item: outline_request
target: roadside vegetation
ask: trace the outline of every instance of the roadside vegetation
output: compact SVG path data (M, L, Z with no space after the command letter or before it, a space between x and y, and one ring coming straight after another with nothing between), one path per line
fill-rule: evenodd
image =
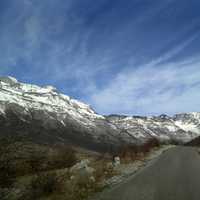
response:
M33 143L26 138L18 137L6 137L4 138L0 138L0 199L3 200L60 200L81 200L85 199L92 194L101 191L104 186L104 181L116 175L117 173L113 164L113 160L114 154L98 154L90 155L86 153L81 153L71 147L62 145L52 146L37 144ZM159 147L159 143L156 139L152 139L141 145L122 146L118 154L122 162L126 163L141 159L154 147Z
M161 144L159 142L156 138L151 138L144 143L139 145L130 145L122 146L119 152L119 155L123 162L128 162L141 159L154 148L158 148Z

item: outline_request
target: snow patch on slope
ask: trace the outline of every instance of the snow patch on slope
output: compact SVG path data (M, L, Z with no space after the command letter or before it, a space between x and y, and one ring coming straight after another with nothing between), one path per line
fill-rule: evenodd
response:
M198 129L196 125L182 122L183 121L175 121L175 124L182 129L187 132L190 132L188 131L193 132L199 134L200 134L200 130L199 127Z
M166 115L146 117L135 116L131 117L116 115L106 117L99 115L88 105L77 100L73 99L66 95L59 93L55 87L49 86L40 87L36 85L27 84L18 82L14 77L0 77L0 113L5 114L6 105L13 103L22 106L26 112L31 109L54 113L56 115L55 120L58 120L65 127L65 119L68 118L73 121L86 128L98 128L99 119L102 122L103 126L108 126L117 131L119 131L122 138L137 139L142 141L150 137L156 137L162 140L168 140L171 138L177 138L184 141L192 139L196 136L200 135L200 113L188 113L175 115L173 118Z
M34 85L22 83L18 82L15 78L9 77L0 77L0 100L3 104L14 103L28 109L33 108L33 109L42 110L55 113L60 116L61 123L63 124L63 119L67 116L65 115L70 115L73 119L78 121L84 125L93 125L92 121L96 119L104 119L104 117L95 113L90 107L89 105L83 103L73 99L66 95L58 93L57 89L51 86L47 86L41 87ZM3 113L5 108L6 107L1 107L0 112Z

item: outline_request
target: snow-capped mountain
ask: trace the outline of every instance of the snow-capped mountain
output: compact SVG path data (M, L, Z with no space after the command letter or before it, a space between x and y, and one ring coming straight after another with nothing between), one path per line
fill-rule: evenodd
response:
M41 87L34 85L22 83L18 82L15 78L9 77L0 77L0 130L1 134L22 134L31 136L35 139L42 141L61 142L66 142L78 144L92 148L110 148L110 146L119 144L119 132L115 127L115 126L106 121L104 117L95 113L88 105L73 99L68 96L61 94L53 87L49 86Z
M96 113L90 106L58 92L55 87L49 86L41 87L29 84L21 83L12 77L0 77L0 135L11 134L18 134L27 135L40 142L52 143L56 142L69 143L84 146L89 148L106 150L117 147L123 144L130 144L144 141L149 138L155 137L163 141L177 140L183 142L188 141L200 135L200 113L181 114L170 117L163 115L156 117L143 117L135 116L131 117L115 115L107 116L103 116Z
M16 104L24 108L25 113L29 111L29 109L44 110L50 112L56 113L58 118L61 123L65 126L63 121L66 115L70 115L72 119L84 125L93 125L92 123L93 119L104 119L104 117L95 113L89 106L79 101L72 99L68 96L61 94L59 94L55 88L51 86L40 87L35 85L19 83L17 80L11 77L4 78L0 78L0 84L1 94L0 98L1 104L1 108L0 112L4 113L4 107L9 104Z
M200 135L200 113L189 113L187 114L178 114L172 117L170 117L166 115L161 115L157 117L156 116L148 117L133 116L133 117L122 116L112 115L107 117L107 118L110 122L114 124L122 131L126 132L135 137L139 140L143 140L149 136L158 138L161 141L168 141L173 140L179 142L186 142Z

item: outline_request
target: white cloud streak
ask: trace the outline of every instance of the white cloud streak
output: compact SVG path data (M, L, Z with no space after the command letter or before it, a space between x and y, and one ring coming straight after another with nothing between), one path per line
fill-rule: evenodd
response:
M116 14L114 9L98 19L100 26L84 26L84 20L72 9L73 0L68 0L63 11L62 4L63 0L43 0L42 3L38 0L22 0L19 7L19 11L14 20L11 15L15 10L15 5L8 14L4 16L5 27L0 34L1 54L1 65L6 67L0 69L0 73L4 74L10 71L6 66L15 67L21 64L21 59L31 66L25 66L29 70L18 69L22 75L28 76L29 81L42 80L46 78L46 81L50 80L52 85L65 85L67 95L69 90L79 95L93 106L101 113L147 114L167 113L171 113L187 111L197 111L200 105L200 96L199 92L200 86L200 59L194 58L180 62L169 63L170 60L178 55L199 36L199 32L195 34L168 52L159 57L149 61L152 57L147 58L147 63L140 66L134 66L143 54L141 49L138 58L133 56L129 56L129 61L126 66L122 66L122 71L117 63L124 59L119 55L127 50L133 54L138 52L137 43L142 49L149 47L139 36L140 31L161 12L169 7L173 0L168 0L152 8L151 6L143 13L133 18L126 19L126 23L117 24L113 27L110 35L109 27L105 28L102 24L106 24L110 20L109 26L116 21ZM166 38L167 42L159 41L155 40L155 51L153 55L160 53L156 49L160 49L173 43L176 45L180 30L178 28L178 34L174 32L173 37ZM126 48L126 35L130 32L132 38L136 32L136 38L129 42L136 48ZM185 27L184 33L190 32L196 25L196 21ZM59 15L54 15L54 4L59 4ZM97 37L98 41L93 41L94 36L104 34L104 30L106 32L105 37ZM98 82L100 78L108 84ZM10 15L11 23L6 23ZM92 47L94 42L96 42L94 52ZM124 44L120 46L120 42Z
M121 73L108 85L102 90L93 91L90 100L91 104L99 111L107 114L112 113L135 114L146 114L148 115L164 113L172 114L178 112L198 111L196 110L200 105L200 59L193 59L182 62L165 64L158 67L152 65L148 67L140 67L139 69L127 72Z

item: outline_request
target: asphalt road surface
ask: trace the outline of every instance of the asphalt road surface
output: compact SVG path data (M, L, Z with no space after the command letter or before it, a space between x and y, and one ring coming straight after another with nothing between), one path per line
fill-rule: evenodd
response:
M139 171L136 175L132 177L124 183L117 186L100 194L95 200L160 200L200 200L200 154L198 154L197 149L190 147L176 147L170 149L164 153L157 159L148 166Z

